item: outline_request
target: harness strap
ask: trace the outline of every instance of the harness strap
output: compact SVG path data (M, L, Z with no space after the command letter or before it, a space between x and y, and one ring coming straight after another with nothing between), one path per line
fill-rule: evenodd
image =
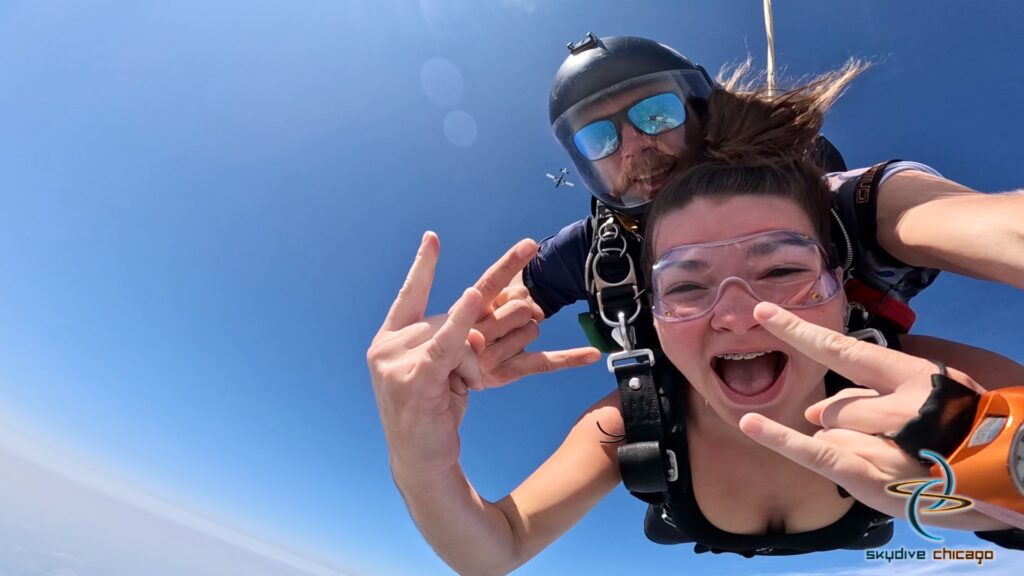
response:
M877 318L890 325L901 333L907 333L915 322L916 315L907 303L899 295L900 283L888 285L888 290L883 290L885 284L872 286L859 279L851 277L846 281L844 288L850 301L861 304L869 314L868 323L872 323ZM852 210L861 244L860 250L867 250L867 253L879 255L887 254L877 242L877 205L878 189L886 168L901 160L891 160L871 166L853 182L843 184L854 186ZM847 257L853 257L852 246ZM890 262L890 258L882 258L882 262Z
M625 487L633 493L661 503L668 502L668 484L675 481L679 474L676 452L667 445L670 402L665 396L669 388L664 381L675 371L655 365L656 354L660 354L660 345L650 330L635 330L643 305L640 299L642 282L635 256L642 240L620 220L607 206L595 201L592 220L592 241L586 268L591 317L611 329L623 351L610 354L607 366L616 378L625 432L625 444L618 449L619 469Z
M625 318L626 324L633 325L642 308L637 272L638 268L631 253L639 239L632 232L625 230L613 212L601 203L596 203L592 224L593 228L592 244L586 268L586 284L590 294L592 312L608 326L626 329L619 321L620 314ZM625 347L624 335L620 335L618 344Z
M618 457L621 476L625 487L632 492L646 494L667 492L669 483L678 479L679 471L676 453L665 445L666 434L662 416L662 398L654 376L653 365L654 357L645 350L621 356L632 361L628 364L619 364L612 367L618 386L622 414L625 425L626 444L618 448Z
M876 199L879 183L886 167L901 160L892 160L871 166L862 174L857 182L854 199L858 220L868 233L870 238L874 238L877 231L876 212Z
M875 289L855 278L851 278L843 285L849 301L858 303L864 306L871 316L878 316L894 324L903 333L907 333L916 320L916 315L909 305L885 293Z

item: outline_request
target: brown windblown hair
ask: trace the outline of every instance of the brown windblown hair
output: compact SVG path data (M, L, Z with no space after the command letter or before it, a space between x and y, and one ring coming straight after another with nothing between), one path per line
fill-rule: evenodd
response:
M694 164L678 169L654 200L646 216L644 252L644 267L648 275L657 256L653 242L659 221L668 213L683 208L697 198L723 200L736 195L757 195L790 198L806 211L819 239L826 247L830 246L831 196L822 168L815 163L817 138L827 112L856 76L869 66L863 62L851 59L840 69L819 76L808 82L778 94L771 94L766 85L750 80L750 59L729 73L719 75L719 85L712 91L702 122L703 139L697 148L698 158Z

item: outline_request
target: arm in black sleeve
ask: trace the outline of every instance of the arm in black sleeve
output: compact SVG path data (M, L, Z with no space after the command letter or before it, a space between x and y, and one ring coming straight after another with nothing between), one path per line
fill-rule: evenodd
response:
M549 318L564 306L588 297L584 279L584 270L590 243L588 219L583 219L567 226L553 236L545 239L540 243L538 253L523 271L523 281L533 299Z

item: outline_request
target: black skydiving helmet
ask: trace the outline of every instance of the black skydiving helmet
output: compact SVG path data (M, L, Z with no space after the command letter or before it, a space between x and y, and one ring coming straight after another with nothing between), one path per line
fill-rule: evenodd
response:
M640 214L649 201L652 183L664 178L675 165L671 159L656 153L644 154L630 161L627 173L620 170L624 165L621 157L623 129L635 131L626 137L656 137L672 131L682 131L688 113L703 109L714 85L706 71L669 47L644 38L623 36L598 38L589 33L583 42L569 45L570 54L557 71L549 99L549 110L554 136L569 153L583 182L596 198L617 211L633 215Z

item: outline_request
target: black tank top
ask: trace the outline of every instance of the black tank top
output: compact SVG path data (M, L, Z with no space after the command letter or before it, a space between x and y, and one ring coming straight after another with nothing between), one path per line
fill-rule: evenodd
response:
M847 513L830 525L811 531L788 534L783 533L754 535L729 533L715 526L705 517L696 500L689 471L689 455L679 464L686 463L687 468L680 471L680 485L672 490L671 508L666 514L663 506L650 505L645 520L645 534L652 541L661 544L695 543L695 552L732 552L748 557L756 555L787 555L839 549L867 549L882 546L892 538L893 528L890 517L856 501ZM843 388L857 386L830 371L826 377L826 392L830 397ZM840 494L848 496L841 488Z

